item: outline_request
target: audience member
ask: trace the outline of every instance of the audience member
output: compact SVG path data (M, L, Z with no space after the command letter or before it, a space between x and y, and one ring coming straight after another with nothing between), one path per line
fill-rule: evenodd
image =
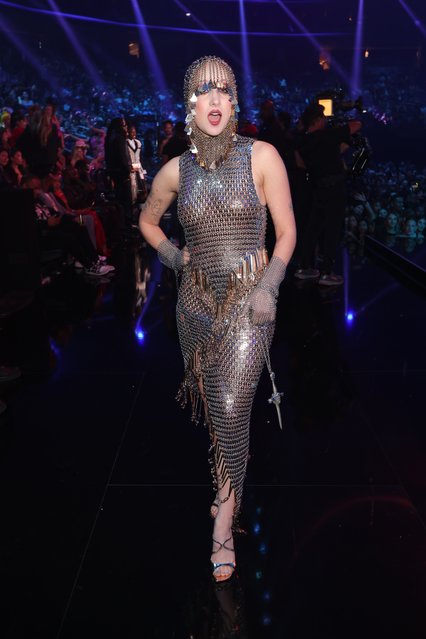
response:
M185 131L185 122L179 121L175 123L173 135L169 140L163 147L162 156L162 164L164 164L173 158L182 155L188 148L188 140L187 135Z
M141 162L141 151L142 145L139 139L137 139L137 132L135 126L128 127L127 149L129 156L131 165L130 180L132 205L143 202L146 198L147 192L144 169Z
M165 145L170 141L173 135L173 124L172 120L168 119L162 123L162 128L159 141L158 140L158 145L157 154L160 159L163 154L163 150Z
M61 214L44 203L42 197L43 192L41 180L36 176L28 176L22 180L22 187L33 190L35 201L35 209L40 230L41 240L49 244L59 245L77 259L77 265L81 265L87 275L100 276L113 272L114 268L101 262L90 240L85 227L78 224L72 216L67 214Z
M128 153L127 138L127 124L125 118L119 117L113 119L110 124L106 135L105 146L105 159L107 171L113 185L114 192L116 199L124 209L126 219L130 224L132 221L132 207L131 184L130 176L132 169L130 158Z

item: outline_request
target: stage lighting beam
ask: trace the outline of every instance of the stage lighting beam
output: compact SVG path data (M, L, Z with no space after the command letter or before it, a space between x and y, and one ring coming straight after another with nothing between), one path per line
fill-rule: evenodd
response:
M123 22L90 16L64 12L60 12L61 15L69 20L74 20L92 23L131 28L137 28L141 25L128 22ZM152 31L165 31L196 34L205 34L205 29L195 29L169 26L165 25L145 25L146 29ZM12 7L19 10L52 16L56 16L55 11L30 7L6 0L0 0L0 6ZM306 37L306 34L302 33L270 32L260 32L254 31L247 34L251 36L262 37L295 38ZM210 35L214 34L224 36L239 36L241 31L209 30ZM345 32L317 32L309 35L320 37L331 36L336 37L347 35Z
M420 20L414 13L407 4L404 0L399 0L399 4L401 5L404 10L412 20L414 24L421 32L424 37L426 37L426 29L424 25Z
M145 53L146 61L150 71L153 83L156 89L162 93L167 94L167 87L164 75L162 70L148 31L143 15L137 0L131 0L131 3L136 21L137 21L142 45Z
M18 51L24 54L27 62L34 68L37 73L49 86L55 94L60 92L60 84L37 58L35 54L17 34L15 33L13 28L4 16L0 16L0 31L2 31L7 39L15 46Z
M71 27L63 16L59 7L54 0L48 0L49 5L55 13L58 21L86 71L89 75L94 85L98 87L103 87L104 83L100 75L92 63Z
M352 98L355 99L360 95L361 89L361 75L362 59L364 55L363 40L364 5L364 0L359 0L358 7L357 21L356 26L355 43L353 57L353 63L351 87Z
M245 103L248 110L252 109L253 105L253 92L252 71L249 47L244 4L244 0L239 0L240 25L241 29L241 42L243 66L243 82Z
M239 58L233 53L231 49L224 44L223 40L218 37L215 32L209 29L208 26L191 13L191 17L197 25L221 47L225 52L227 56L228 60L232 60L236 63L239 63ZM179 0L174 0L175 4L187 15L190 13L187 7Z
M314 34L310 32L305 26L286 5L283 0L275 0L280 7L287 15L296 25L299 29L304 37L306 37L313 46L320 53L324 50L324 46L319 42L315 36L320 34ZM338 64L333 57L332 64L335 69L337 73L344 81L349 86L348 78L347 74L342 67Z

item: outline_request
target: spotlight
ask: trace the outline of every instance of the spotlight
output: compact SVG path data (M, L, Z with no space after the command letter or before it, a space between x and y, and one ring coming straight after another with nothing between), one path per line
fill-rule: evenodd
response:
M346 320L348 323L352 323L354 321L355 317L355 313L352 311L348 311L346 314Z
M139 342L143 342L145 338L145 334L143 330L139 328L137 330L136 328L135 334Z
M191 13L189 12L187 12L185 13L186 17L191 17Z
M366 59L369 58L370 53L368 49L366 49L364 53L364 56Z

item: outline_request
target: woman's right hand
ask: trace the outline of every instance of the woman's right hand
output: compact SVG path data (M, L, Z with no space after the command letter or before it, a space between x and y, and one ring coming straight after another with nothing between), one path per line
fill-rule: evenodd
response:
M157 252L159 260L166 266L176 271L180 271L190 260L190 255L186 246L180 251L169 239L165 239L157 246Z

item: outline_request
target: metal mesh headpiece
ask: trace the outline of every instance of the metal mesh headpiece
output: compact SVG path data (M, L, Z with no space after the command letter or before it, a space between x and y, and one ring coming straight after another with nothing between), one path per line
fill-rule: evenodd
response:
M191 96L206 92L212 88L227 88L229 92L231 103L235 106L238 102L236 82L234 74L230 66L221 58L214 56L206 56L198 59L191 64L186 72L184 80L184 102L188 114L191 109L191 105L190 100Z
M235 77L231 68L223 59L213 56L205 56L193 62L186 71L184 82L184 98L187 115L186 120L186 130L191 144L190 149L201 166L207 168L217 168L227 157L235 140L235 134L239 109L237 101L237 91ZM200 130L195 120L197 96L208 92L213 89L225 89L229 95L229 99L233 107L232 115L224 130L218 136L209 136Z

